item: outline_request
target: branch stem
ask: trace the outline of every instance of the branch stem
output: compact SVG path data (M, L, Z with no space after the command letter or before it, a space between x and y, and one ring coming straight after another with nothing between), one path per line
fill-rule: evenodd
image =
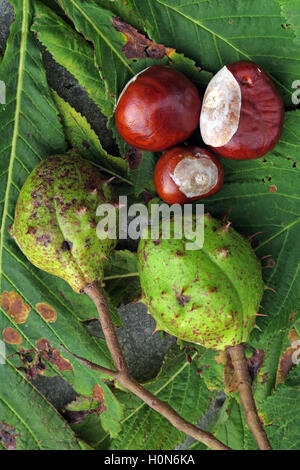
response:
M228 348L229 353L231 358L238 384L241 402L244 409L245 417L249 428L255 439L260 450L273 450L268 439L262 423L259 417L251 388L251 384L247 361L245 355L243 344L239 344Z
M100 321L107 344L115 366L117 370L114 375L121 385L136 395L152 408L163 416L175 427L179 430L191 436L195 439L203 443L212 449L217 450L231 450L210 433L202 430L191 423L184 420L168 403L161 400L139 384L130 374L111 319L109 310L103 289L97 282L95 282L86 286L83 290L92 300L96 306L98 311Z

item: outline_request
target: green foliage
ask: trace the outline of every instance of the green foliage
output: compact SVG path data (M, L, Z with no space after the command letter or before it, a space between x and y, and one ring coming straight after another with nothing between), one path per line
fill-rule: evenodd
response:
M150 4L142 0L135 0L136 7L142 15L146 24L145 28L150 37L157 42L161 42L169 46L171 45L194 60L205 69L216 73L223 65L239 60L252 60L262 65L271 76L279 88L285 99L286 105L291 107L292 81L299 76L299 49L294 42L294 33L288 28L282 27L283 21L280 15L280 7L277 0L267 0L263 2L250 0L244 1L229 0L225 2L218 0L187 2L183 0L151 0Z

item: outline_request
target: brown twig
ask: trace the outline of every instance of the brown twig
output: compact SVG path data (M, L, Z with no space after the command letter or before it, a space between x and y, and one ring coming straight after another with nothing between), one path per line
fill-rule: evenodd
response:
M241 402L243 406L247 424L255 439L260 450L272 450L271 446L268 439L262 423L259 418L251 387L250 378L247 361L245 356L244 347L241 343L237 345L227 348L231 358L238 384Z
M191 436L214 450L231 450L210 433L202 430L198 428L194 425L186 421L166 402L165 403L143 387L131 377L124 357L111 319L109 310L102 287L96 282L85 287L84 291L92 300L96 306L98 311L100 321L107 344L115 366L117 370L112 377L117 379L121 385L140 398L153 409L163 416L175 427L179 430ZM108 369L105 369L107 374Z
M72 356L77 359L83 364L89 368L89 369L98 371L102 373L103 374L110 376L116 380L118 376L118 372L111 369L109 369L94 363L71 352L65 346L61 344L61 348Z

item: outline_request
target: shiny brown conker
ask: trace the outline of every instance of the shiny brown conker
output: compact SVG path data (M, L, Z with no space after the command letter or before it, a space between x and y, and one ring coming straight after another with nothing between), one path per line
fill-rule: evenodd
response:
M122 138L131 146L140 149L151 151L160 151L165 150L187 139L198 126L201 106L201 98L195 85L185 76L180 72L168 66L154 65L137 74L125 87L120 96L117 105L115 115L117 129Z
M229 65L224 66L212 79L209 83L204 96L200 119L200 129L203 141L216 153L226 158L244 160L261 157L274 147L280 136L282 128L284 115L284 108L282 100L274 84L261 67L251 61L239 61Z
M157 192L161 199L169 204L173 204L177 203L181 204L189 202L212 195L219 191L223 183L224 177L223 166L216 156L207 150L196 146L182 147L178 146L168 150L162 156L157 163L154 174L154 181Z

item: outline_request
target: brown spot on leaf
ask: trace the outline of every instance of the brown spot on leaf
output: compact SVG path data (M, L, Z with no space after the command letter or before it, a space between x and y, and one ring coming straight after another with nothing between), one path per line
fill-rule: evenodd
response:
M253 380L258 373L258 372L264 360L265 356L265 351L261 349L256 349L251 357L247 359L248 366L250 375Z
M275 185L270 185L268 189L270 193L275 193L277 190L277 186Z
M54 323L57 319L57 313L55 309L48 304L46 303L37 303L35 307L39 314L43 317L46 322L50 323Z
M184 306L185 304L190 302L191 297L190 296L186 296L181 294L177 296L176 295L176 299L179 304L179 305Z
M225 367L224 366L223 377L225 389L225 393L227 394L235 392L239 391L238 390L238 384L237 380L232 364L228 363L227 363Z
M38 244L39 244L45 247L46 247L51 243L51 239L50 234L44 234L36 238L37 245Z
M228 257L230 253L229 254L229 249L227 247L224 247L216 249L217 254L222 258L226 258Z
M217 363L220 364L226 365L228 360L228 355L226 351L220 351L214 358Z
M5 449L10 450L16 450L16 436L20 436L20 434L17 434L15 429L14 427L9 425L4 422L0 422L0 439L1 443Z
M148 255L147 255L145 250L145 246L144 244L142 251L143 262L144 261L146 263Z
M126 39L126 43L123 47L122 50L128 59L145 59L149 58L156 59L160 59L165 56L169 56L175 49L167 48L161 44L156 44L137 31L134 27L124 22L118 17L112 17L112 23L113 27L124 35Z
M3 341L9 344L21 344L22 342L22 338L20 334L14 329L10 327L6 328L2 331L2 333Z
M26 323L25 322L31 309L29 305L24 303L23 300L17 293L4 291L1 296L1 303L2 307L6 310L7 314L12 318L16 324Z
M292 311L289 316L288 320L291 322L294 322L296 315L297 312L296 311Z
M95 384L93 388L93 394L92 396L94 400L101 403L101 405L99 409L98 407L98 412L102 413L103 412L106 410L105 402L105 398L104 393L102 388L99 384Z
M37 348L39 352L40 356L47 360L53 364L57 367L59 371L64 371L69 370L73 372L73 368L69 360L66 359L61 356L57 348L51 347L50 343L47 339L43 338L42 338L36 342Z
M127 164L130 170L136 170L139 166L141 164L143 153L142 155L142 151L134 148L130 148L132 149L128 150L125 156Z

